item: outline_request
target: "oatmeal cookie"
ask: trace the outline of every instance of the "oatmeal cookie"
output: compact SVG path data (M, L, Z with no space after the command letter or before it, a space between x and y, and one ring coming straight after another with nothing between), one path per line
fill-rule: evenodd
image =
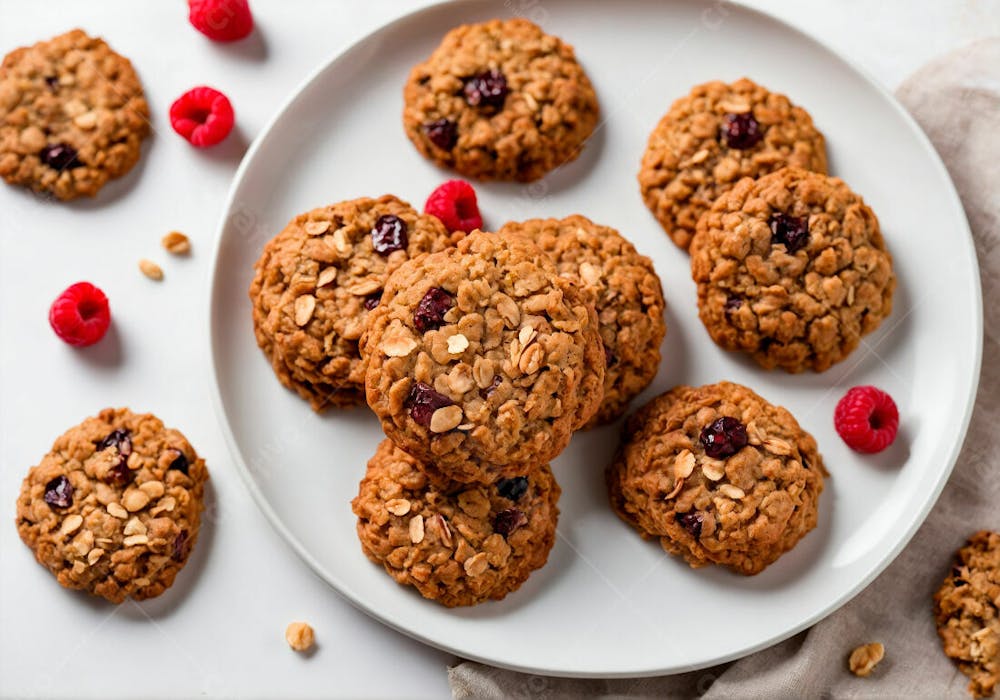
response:
M802 429L786 409L772 405L746 387L726 382L696 388L680 386L654 399L627 420L617 456L606 472L610 500L615 511L644 538L658 538L664 550L683 557L693 568L710 563L724 565L743 575L757 574L790 549L816 525L819 496L823 488L824 466L814 438Z
M78 28L53 39L17 49L6 55L0 68L0 176L9 183L26 186L38 192L50 193L63 200L96 195L108 180L126 174L139 160L141 142L149 133L149 111L140 82L130 62L114 52L103 40L90 37Z
M572 432L588 422L600 405L606 363L594 309L575 285L557 275L552 260L525 237L474 232L452 249L415 258L402 266L388 280L382 301L371 314L361 348L369 363L366 377L367 399L390 439L422 461L434 464L446 477L458 481L488 483L501 476L523 474L536 465L547 463L565 448Z
M647 206L677 245L687 250L695 233L697 221L716 199L743 177L757 177L790 165L822 173L827 172L824 136L814 127L810 114L784 97L744 78L731 84L715 81L695 86L688 95L675 101L651 133L638 176L641 192Z
M596 224L583 216L575 215L562 219L536 219L505 224L499 232L526 235L553 257L559 274L580 285L595 306L606 357L604 397L598 412L587 427L614 421L623 414L630 400L648 386L658 370L660 359L660 345L666 332L663 314L665 304L661 284L650 259L639 254L632 245L613 228Z
M425 597L449 607L473 605L491 599L498 600L520 587L532 571L544 566L555 539L560 490L548 466L538 467L527 475L501 480L493 484L452 485L447 489L430 483L414 458L385 439L370 462L352 507L358 518L357 532L365 555L381 566L399 583L413 586Z
M974 534L963 548L958 551L951 571L934 597L934 614L944 651L970 679L968 690L975 697L986 697L994 695L1000 675L1000 567L1000 533L981 531Z
M403 121L407 135L423 155L439 165L452 168L470 178L533 181L576 157L597 124L599 110L596 95L587 75L577 61L572 47L523 18L459 26L449 32L427 60L413 68L405 87Z
M891 310L896 277L875 213L841 180L791 167L754 180L746 178L722 196L701 220L691 248L692 275L697 285L700 317L714 341L727 350L748 352L764 368L779 367L790 372L823 371L847 357L858 345L862 336L875 330Z
M378 302L387 276L407 259L421 253L439 251L453 244L465 234L448 232L436 217L420 214L408 204L389 194L376 199L361 198L319 208L297 216L265 247L255 267L255 276L250 288L256 338L282 384L294 390L318 412L330 406L351 406L364 402L364 366L357 346L369 312Z
M24 478L17 504L17 526L21 539L34 551L36 559L53 573L62 586L83 590L119 604L129 597L140 600L158 596L171 586L175 577L186 562L198 536L205 484L209 476L204 462L179 431L167 428L152 414L136 414L127 409L106 409L58 437L49 453Z

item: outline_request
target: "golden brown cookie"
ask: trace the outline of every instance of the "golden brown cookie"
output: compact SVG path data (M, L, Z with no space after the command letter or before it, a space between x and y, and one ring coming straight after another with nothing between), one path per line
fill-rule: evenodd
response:
M683 557L692 567L718 563L746 576L761 572L816 526L818 499L823 488L824 466L813 437L803 430L787 410L769 403L748 388L727 382L694 388L682 385L656 398L628 419L616 459L606 472L610 500L615 511L644 538L657 538L666 551Z
M22 539L64 587L83 590L119 604L129 597L139 600L158 596L171 586L177 573L183 568L198 537L207 472L206 465L179 431L167 428L152 414L136 414L124 409L106 409L60 436L40 463L31 469L23 482L17 505L17 528Z
M575 57L572 47L523 18L460 26L450 31L426 61L414 67L405 86L403 121L407 135L424 156L442 166L452 168L470 178L531 181L576 158L597 123L599 109L594 89Z
M934 597L934 614L944 651L970 679L968 690L975 697L986 697L994 695L1000 675L1000 533L981 531L974 534L957 553L953 567Z
M0 66L0 176L9 183L27 186L36 191L50 193L63 200L96 195L108 180L126 174L139 160L141 142L149 133L149 111L140 81L128 60L112 51L103 40L90 37L78 29L34 45L16 49L7 55Z
M449 480L488 483L500 477L527 473L532 467L549 462L565 448L572 432L588 422L600 405L606 363L593 307L575 285L557 275L553 262L540 248L522 236L474 232L452 249L411 259L389 277L381 303L372 311L361 349L368 362L366 380L368 404L380 419L387 436L418 459L431 463Z
M692 276L698 287L699 314L712 339L724 349L748 353L763 367L799 372L810 369L820 373L848 356L859 344L861 337L875 330L891 311L896 277L875 213L841 180L795 168L787 168L755 180L744 179L718 200L701 220L691 248Z
M473 605L491 599L498 600L520 587L533 570L543 567L555 540L560 490L547 465L537 468L525 476L501 480L494 484L435 486L429 482L415 459L385 439L370 462L352 507L358 518L357 532L365 554L401 584L414 586L423 596L449 607Z
M660 345L667 330L663 315L665 304L661 284L650 259L639 254L632 244L611 227L599 225L578 214L562 219L536 219L520 222L507 222L499 232L526 235L552 257L559 274L581 286L594 305L599 319L599 329L605 350L606 364L603 401L599 410L587 427L614 421L624 413L629 402L653 380L660 364Z
M357 346L369 312L377 303L388 275L410 257L450 246L465 234L448 232L436 217L420 214L407 203L389 194L376 199L361 198L319 208L297 216L265 248L255 267L255 276L249 291L257 340L282 384L294 390L318 412L330 406L349 406L364 402L364 366Z
M695 86L688 95L675 101L651 133L638 176L642 196L648 207L677 245L687 250L695 233L698 220L717 198L731 188L743 177L757 177L787 166L796 166L822 173L827 171L824 139L805 110L791 103L784 95L772 92L744 77L731 84L715 81Z

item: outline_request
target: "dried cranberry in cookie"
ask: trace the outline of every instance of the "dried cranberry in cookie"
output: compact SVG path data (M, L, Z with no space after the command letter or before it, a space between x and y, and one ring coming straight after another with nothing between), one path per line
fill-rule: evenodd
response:
M25 186L63 200L95 195L109 180L126 175L139 160L141 143L149 133L149 111L140 81L128 59L117 54L103 41L76 29L48 40L14 50L5 56L0 67L0 176L8 183Z
M748 353L766 369L778 367L790 372L823 371L847 357L859 344L861 337L875 330L891 311L895 279L892 262L874 212L842 180L796 168L786 168L753 181L747 177L720 198L698 223L698 232L691 246L691 270L697 286L700 317L713 340L725 349Z
M428 478L423 465L388 440L383 441L370 461L351 508L358 518L357 531L364 553L400 584L413 586L425 597L448 607L474 605L491 599L498 600L521 586L533 571L543 566L554 543L560 490L548 466L535 467L523 480L523 487L515 507L491 485L436 482Z
M665 550L684 558L692 567L718 563L746 575L757 574L790 549L816 525L818 502L825 472L815 441L785 408L772 405L745 386L724 382L695 388L680 386L654 399L627 420L616 459L605 474L612 508L646 539L658 539Z
M600 405L604 375L604 355L596 314L585 294L572 282L559 276L550 257L527 238L515 235L474 232L453 248L409 260L390 275L379 305L371 311L361 350L368 362L366 378L367 400L389 438L448 480L490 483L501 477L522 475L533 466L547 462L565 448L572 432L588 422Z
M587 75L577 61L572 47L523 18L460 26L449 32L427 60L413 68L404 89L403 128L420 153L439 165L453 169L471 178L531 181L576 158L596 126L599 110L596 95Z
M597 224L579 214L560 219L536 219L505 224L499 232L526 236L552 256L560 275L580 285L595 306L605 354L604 397L599 411L586 427L612 422L624 413L630 401L652 381L660 365L660 346L666 332L664 317L665 303L661 284L650 259L639 254L631 244L613 228Z
M265 248L256 265L250 292L256 338L281 382L308 401L317 412L331 406L348 406L363 403L364 365L358 346L369 312L378 305L386 278L407 259L425 253L446 249L465 235L461 232L449 233L436 217L422 214L394 196L386 195L377 199L361 198L318 208L294 218Z
M31 468L23 482L17 504L17 528L22 540L32 549L37 560L54 574L60 584L68 588L83 590L118 604L128 597L139 600L158 596L171 586L197 540L205 486L209 477L205 464L180 432L167 428L152 414L136 414L127 409L106 409L60 436L39 464ZM182 455L186 467L179 471L175 466Z
M809 114L786 97L744 78L730 84L715 81L695 86L688 95L676 100L651 133L638 176L641 192L647 206L677 245L687 250L695 233L698 220L718 197L730 189L743 177L757 177L787 166L796 166L822 173L827 171L824 137L814 126Z

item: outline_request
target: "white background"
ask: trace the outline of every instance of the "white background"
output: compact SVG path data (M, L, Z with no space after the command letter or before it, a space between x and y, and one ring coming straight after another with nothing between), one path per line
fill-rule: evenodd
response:
M439 697L448 695L445 668L454 659L386 629L344 603L286 548L253 505L228 456L211 403L207 361L208 256L224 196L244 149L294 87L324 59L377 26L424 2L409 0L252 0L258 29L253 37L234 45L213 44L189 26L182 0L0 0L0 54L77 26L105 38L138 67L152 109L154 132L134 173L106 188L96 200L71 204L46 203L11 187L0 187L0 693L4 696L252 696ZM212 469L212 493L200 542L174 587L159 600L113 606L61 589L20 542L12 522L19 482L61 431L107 405L151 411L185 432ZM1000 32L1000 0L852 2L761 0L747 3L770 12L822 39L892 88L927 60L976 38ZM102 287L111 300L114 323L108 337L89 350L73 350L56 339L45 320L50 302L68 284L85 278ZM238 131L216 149L196 152L170 130L166 112L175 96L200 83L227 92L237 111ZM289 651L282 636L285 625L296 618L309 621L316 628L318 648L308 659ZM171 258L159 248L159 238L171 228L185 231L195 243L191 259ZM144 279L135 266L141 256L160 261L167 277L161 284ZM497 0L497 16L510 13L503 0Z

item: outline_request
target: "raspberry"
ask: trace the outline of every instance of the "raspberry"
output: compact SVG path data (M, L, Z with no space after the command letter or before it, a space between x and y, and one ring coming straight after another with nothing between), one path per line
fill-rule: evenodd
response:
M425 204L425 213L433 215L440 219L450 231L458 231L469 232L482 227L483 221L478 208L475 190L466 182L459 180L450 180L441 185L432 192Z
M837 404L834 415L835 428L847 445L856 451L864 453L878 453L893 443L898 430L899 416L896 404L888 394L873 386L859 386L850 389Z
M242 39L251 33L254 25L253 18L247 0L189 0L189 21L196 29L214 41L227 42Z
M105 334L111 322L108 300L102 291L88 282L78 282L65 290L52 304L49 314L49 321L56 334L65 342L76 347L85 347L98 342Z
M201 86L192 89L180 96L171 106L169 115L171 124L175 131L195 146L200 148L214 145L225 139L234 126L234 113L231 103L224 94L210 87Z

